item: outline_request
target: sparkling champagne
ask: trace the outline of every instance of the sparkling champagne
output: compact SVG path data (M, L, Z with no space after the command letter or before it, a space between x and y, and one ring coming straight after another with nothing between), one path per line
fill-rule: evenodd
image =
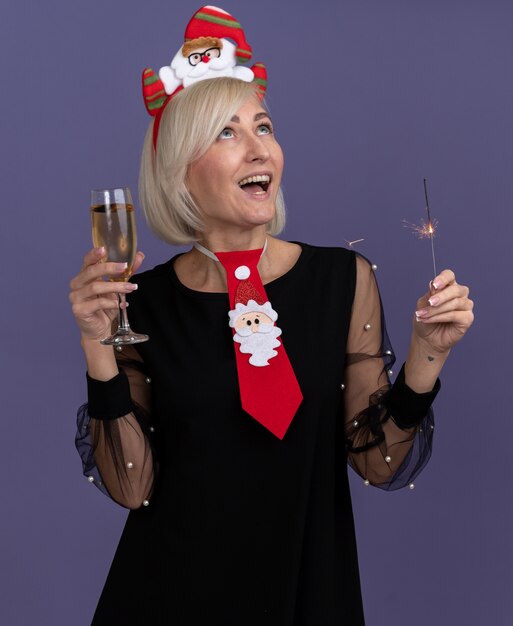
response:
M104 246L106 251L106 260L110 262L127 263L127 268L123 274L110 280L125 281L130 277L135 258L137 243L134 209L132 204L113 203L111 204L100 204L91 206L92 234L94 247Z
M95 247L105 247L105 260L110 262L127 263L127 268L124 273L110 279L117 282L126 281L131 275L136 254L137 242L134 210L130 188L96 189L91 190L91 214L93 243ZM118 326L114 334L100 340L100 344L117 346L134 344L148 341L148 334L135 333L131 330L127 315L125 293L121 291L115 291L119 303L118 312Z

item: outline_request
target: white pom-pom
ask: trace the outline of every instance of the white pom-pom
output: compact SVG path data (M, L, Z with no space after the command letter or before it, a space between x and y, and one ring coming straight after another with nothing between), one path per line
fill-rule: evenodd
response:
M251 272L250 271L249 267L248 267L244 265L237 267L235 271L235 277L240 280L245 280L249 277Z

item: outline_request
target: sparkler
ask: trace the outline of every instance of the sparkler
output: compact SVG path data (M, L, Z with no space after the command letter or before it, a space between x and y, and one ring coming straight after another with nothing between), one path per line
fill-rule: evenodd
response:
M434 277L438 276L437 275L434 245L434 239L439 221L431 218L427 189L427 179L423 178L427 217L427 222L422 219L420 225L412 224L403 219L405 227L410 229L421 239L429 238L431 242L431 247L433 267Z

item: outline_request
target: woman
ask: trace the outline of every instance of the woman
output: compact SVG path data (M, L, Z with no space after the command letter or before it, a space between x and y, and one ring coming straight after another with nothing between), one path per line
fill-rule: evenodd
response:
M348 460L365 481L389 490L407 485L429 458L432 427L430 405L438 389L437 377L451 349L473 322L468 288L458 285L451 270L442 271L418 302L408 357L392 388L386 374L394 359L386 335L373 267L350 251L285 242L276 238L284 221L280 185L284 157L254 84L226 77L200 82L175 95L162 115L155 154L150 126L143 154L141 196L148 219L156 233L171 243L200 242L190 251L136 277L136 283L103 282L102 276L118 274L124 268L102 261L104 251L96 248L87 254L81 272L71 282L73 310L79 326L88 369L89 407L82 410L80 432L82 444L92 435L92 450L85 454L86 473L92 475L93 452L101 481L113 500L132 508L95 616L93 624L280 626L363 625L353 521L346 469ZM281 439L242 409L236 369L241 352L228 323L227 272L212 252L218 253L263 249L257 269L282 330L276 353L285 348L303 399ZM109 331L121 290L130 293L131 323L151 336L150 342L118 351L98 343ZM144 258L138 253L135 272Z

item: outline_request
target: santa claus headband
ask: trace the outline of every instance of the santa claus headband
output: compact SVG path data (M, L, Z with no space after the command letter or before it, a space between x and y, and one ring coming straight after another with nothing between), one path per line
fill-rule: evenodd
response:
M193 16L185 29L184 42L169 65L160 68L158 75L150 68L145 68L142 77L143 96L148 113L155 118L153 129L153 144L156 149L159 128L162 115L167 104L176 93L201 80L225 76L230 76L249 82L255 82L259 89L259 94L263 99L267 86L267 75L265 67L262 63L256 63L250 68L244 67L236 63L246 63L252 58L252 49L246 40L243 29L238 21L227 12L219 8L207 5L199 9Z

